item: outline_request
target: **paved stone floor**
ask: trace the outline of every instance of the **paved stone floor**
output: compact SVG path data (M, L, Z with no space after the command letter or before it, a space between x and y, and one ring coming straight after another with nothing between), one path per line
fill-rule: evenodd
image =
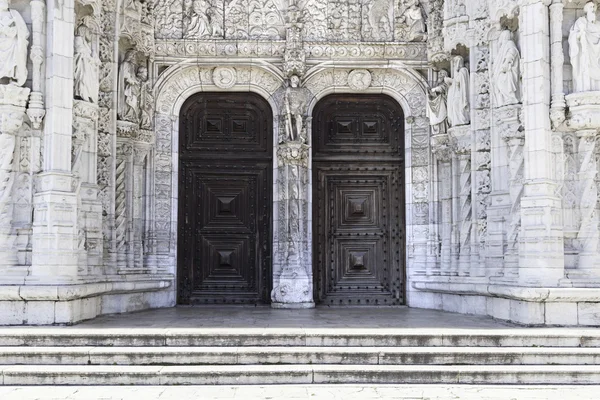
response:
M112 386L90 387L0 387L0 400L117 400L121 399L142 400L158 399L163 400L223 400L227 399L240 400L298 400L302 399L325 400L363 400L386 399L429 400L569 400L597 400L600 396L600 386L449 386L445 385L397 386L358 386L352 385L324 386L316 385L310 386L275 385L271 386L198 386L176 387L128 387Z
M262 328L472 328L476 329L499 328L514 328L515 325L500 322L487 317L457 314L438 311L401 307L371 308L349 307L322 307L306 310L291 310L273 309L267 306L199 306L195 307L181 307L151 310L126 314L104 316L75 325L82 328Z

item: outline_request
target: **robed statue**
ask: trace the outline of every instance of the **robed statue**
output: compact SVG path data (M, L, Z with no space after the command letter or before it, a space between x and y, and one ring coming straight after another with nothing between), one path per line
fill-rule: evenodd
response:
M460 56L455 56L452 60L453 67L452 70L452 78L446 78L446 82L450 85L448 92L448 120L451 126L458 126L470 124L470 106L469 71L464 65L464 59Z
M447 133L448 125L447 99L448 85L446 82L448 75L447 71L441 70L438 74L438 80L435 86L430 89L428 93L427 111L427 115L429 118L432 129L432 133L435 135Z
M569 37L569 51L573 73L573 80L574 92L596 91L600 91L600 25L596 20L597 5L590 0L584 7L585 16L579 17L571 29Z
M284 96L285 112L285 130L286 134L285 139L281 142L300 142L304 143L306 140L306 130L304 126L304 114L306 106L305 96L303 90L299 88L300 78L296 75L292 75L289 80L289 85L286 89Z
M99 59L92 49L92 32L88 26L81 24L77 29L76 35L74 39L74 96L88 102L97 103L98 99L99 87L98 70L100 63Z
M0 0L0 83L8 83L19 86L23 86L27 79L27 59L28 39L30 34L26 24L23 18L18 11L9 9L8 4L8 0Z
M117 111L119 119L136 123L138 122L140 89L141 83L137 76L136 52L132 50L127 51L119 69L118 94L118 107Z
M500 35L498 45L498 53L495 58L497 62L493 69L495 105L499 107L507 105L516 104L520 103L520 53L511 37L511 32L505 29Z

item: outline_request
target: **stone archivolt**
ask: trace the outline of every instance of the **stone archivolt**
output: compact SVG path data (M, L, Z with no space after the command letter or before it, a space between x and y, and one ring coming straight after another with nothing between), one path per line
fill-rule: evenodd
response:
M71 10L58 3L54 12L46 14L44 1L0 0L0 18L7 27L0 32L0 270L0 286L18 282L44 301L58 301L68 311L38 323L69 323L104 313L175 304L179 111L184 101L196 92L255 92L267 99L272 109L274 136L274 207L279 218L273 227L273 301L276 307L311 307L312 302L311 169L311 111L320 98L332 93L385 93L400 103L404 111L407 289L410 306L452 309L451 304L473 304L472 312L520 322L542 324L577 324L584 297L600 287L599 179L600 80L597 76L600 32L596 3L578 1L372 0L362 3L351 0L160 0L156 2L79 0ZM42 287L50 285L88 294L46 300ZM547 291L551 306L532 297L527 288ZM584 296L564 295L564 285L588 290ZM74 33L74 45L64 47L62 31ZM22 303L0 291L0 303ZM531 43L541 44L551 52L541 57ZM564 315L551 315L552 306L571 310ZM73 87L73 98L56 95ZM48 93L53 95L51 104L43 104Z

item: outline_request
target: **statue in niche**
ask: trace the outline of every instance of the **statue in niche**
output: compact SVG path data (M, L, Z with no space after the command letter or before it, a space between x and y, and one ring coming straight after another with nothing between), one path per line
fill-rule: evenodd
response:
M137 75L136 52L133 50L128 50L126 53L119 70L118 95L118 117L121 120L137 123L138 121L140 85Z
M74 40L74 93L75 97L88 102L97 103L98 99L99 84L98 73L98 68L101 62L92 50L92 44L93 35L91 29L83 23L78 26Z
M219 37L223 37L222 16L222 11L218 8L213 6L209 0L186 0L185 8L186 12L184 16L184 37L189 38L198 38Z
M400 18L398 19L398 23L404 26L406 32L405 39L412 42L427 40L426 16L423 8L419 0L403 0L403 4L400 8Z
M511 37L511 32L505 29L500 35L498 45L498 53L496 58L497 62L493 69L494 87L494 93L496 101L496 106L502 106L520 103L520 53Z
M594 2L590 1L585 4L584 8L585 16L579 17L571 29L569 37L569 50L573 72L573 76L574 92L596 91L600 89L600 24L596 21L597 17L597 7Z
M452 60L452 78L446 78L446 82L449 84L447 108L448 114L448 121L451 126L458 126L470 124L470 106L469 73L468 69L464 66L464 59L460 56L455 56Z
M154 101L151 84L148 78L148 71L146 67L142 66L138 68L137 77L141 85L140 110L140 128L148 130L152 129L152 124Z
M23 18L18 11L9 9L9 4L8 0L0 0L0 83L7 83L18 86L23 86L27 79L27 59L28 39L30 34L26 24Z
M292 75L289 80L289 84L284 94L285 114L285 139L280 142L287 142L306 143L306 130L304 126L304 113L306 105L306 101L303 91L299 88L300 78L296 75Z
M440 70L438 74L438 80L435 86L430 89L428 94L427 113L430 120L430 124L434 135L443 134L447 133L448 125L447 95L448 91L448 84L446 81L448 77L448 72L445 70Z

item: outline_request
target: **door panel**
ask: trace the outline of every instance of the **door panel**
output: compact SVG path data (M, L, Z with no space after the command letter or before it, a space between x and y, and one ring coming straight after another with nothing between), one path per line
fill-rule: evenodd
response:
M183 304L268 302L271 283L270 231L271 199L271 154L268 150L271 143L269 137L272 133L270 108L262 98L248 94L218 94L204 93L184 106L182 113L182 139L180 143L180 178L178 262L178 303Z
M314 160L314 208L316 300L325 304L382 305L402 304L404 300L404 233L403 170L401 154L402 112L396 103L390 103L387 96L368 96L351 98L342 95L328 96L315 109L316 129L313 143L317 143Z

